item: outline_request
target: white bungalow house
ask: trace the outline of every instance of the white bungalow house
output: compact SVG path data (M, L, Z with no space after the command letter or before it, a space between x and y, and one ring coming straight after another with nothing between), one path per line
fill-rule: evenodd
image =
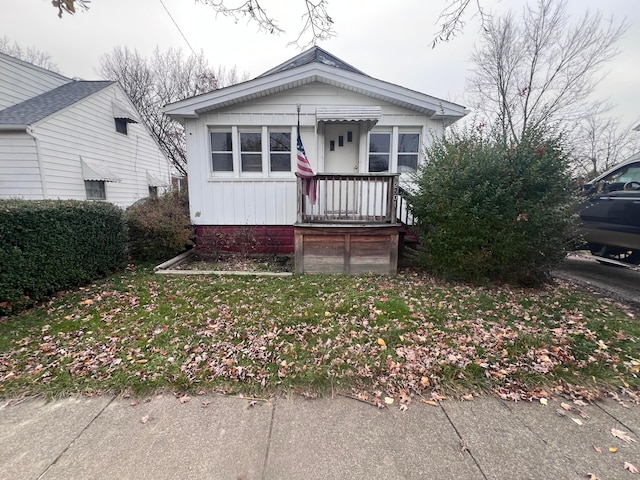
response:
M252 80L174 103L165 108L165 114L184 123L186 129L191 220L196 227L199 247L222 234L232 237L236 231L251 228L261 251L295 253L297 272L396 272L400 215L403 208L398 200L399 180L407 179L422 161L423 147L432 135L441 134L445 127L464 116L467 111L462 106L371 77L320 48L313 47ZM306 180L297 177L296 145L298 121L301 140L308 159L315 173L315 201L306 192Z
M160 193L170 185L170 164L144 125L140 120L133 105L119 84L111 81L77 81L0 53L0 199L19 198L31 200L54 199L96 200L111 202L122 207L127 207L141 198Z

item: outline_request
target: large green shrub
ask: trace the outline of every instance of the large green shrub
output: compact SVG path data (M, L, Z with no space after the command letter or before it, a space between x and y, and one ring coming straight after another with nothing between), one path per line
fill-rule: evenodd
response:
M449 278L477 281L490 279L529 284L542 280L549 269L564 257L569 239L573 237L575 196L568 167L568 160L559 139L537 132L530 132L515 146L506 146L497 139L484 137L475 130L454 133L448 138L436 140L426 153L427 161L416 177L418 188L412 200L413 213L418 219L418 230L424 245L424 251L419 258L424 265L436 274Z
M170 192L156 198L151 198L140 204L129 208L126 213L126 221L128 232L130 256L136 260L164 260L184 251L193 244L193 229L190 223L188 200L186 192Z
M60 290L81 285L122 267L125 261L125 243L124 218L122 210L112 204L96 202L0 200L0 313L7 312L43 299Z

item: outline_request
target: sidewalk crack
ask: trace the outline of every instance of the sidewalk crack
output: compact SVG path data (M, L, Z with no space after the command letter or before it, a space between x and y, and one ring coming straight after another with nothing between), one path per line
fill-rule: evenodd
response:
M267 448L266 446L265 456L263 464L262 475L262 480L265 480L266 476L267 469L269 457L271 440L275 415L277 400L274 396L273 405L269 427L267 442Z
M88 422L85 426L71 441L65 448L45 470L38 476L38 480L42 479L52 467L56 465L57 463L62 457L70 448L84 433L94 422L116 398L114 395L109 402Z
M456 426L449 416L441 401L440 403L440 408L454 430L459 439L460 444L461 448L461 453L467 452L474 463L477 467L481 474L483 479L488 480L488 478L485 474L476 458L458 430Z

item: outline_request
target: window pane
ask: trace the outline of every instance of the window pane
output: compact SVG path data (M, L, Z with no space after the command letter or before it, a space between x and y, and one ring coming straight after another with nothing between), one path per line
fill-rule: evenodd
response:
M240 142L241 152L261 152L261 133L240 133Z
M86 195L88 200L106 200L105 182L103 181L86 180L85 185Z
M211 132L211 151L216 152L221 152L225 151L232 152L232 137L230 132Z
M369 152L373 152L390 153L390 134L386 133L370 133L370 139Z
M291 133L270 133L270 151L283 151L287 152L291 151Z
M251 154L243 153L241 154L242 170L244 172L262 172L262 154Z
M369 172L384 172L388 171L389 167L389 154L385 155L369 155Z
M419 148L419 134L399 134L398 152L404 152L417 153Z
M126 119L116 118L115 119L115 126L116 132L127 135L127 123Z
M212 153L212 165L213 171L233 171L233 166L232 153Z
M290 153L272 153L270 157L271 161L271 171L275 172L278 171L287 171L285 172L291 171L291 157Z
M398 173L412 173L417 171L418 154L398 154Z

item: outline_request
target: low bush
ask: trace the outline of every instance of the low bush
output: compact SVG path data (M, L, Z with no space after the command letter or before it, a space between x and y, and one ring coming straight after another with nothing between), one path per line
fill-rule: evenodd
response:
M0 202L0 298L0 313L6 313L31 304L64 289L81 285L124 266L126 241L123 211L112 204L96 202L68 201L40 201L6 200Z
M426 151L427 161L416 177L417 191L412 200L414 214L419 220L418 228L425 250L418 259L435 274L449 278L477 281L498 280L524 284L536 283L544 278L549 269L565 256L568 243L574 236L575 217L574 212L576 201L567 159L560 140L538 132L530 132L517 145L507 146L498 139L485 137L470 130L437 141Z
M156 198L151 198L142 204L130 207L126 212L126 220L129 244L129 254L132 259L143 261L154 261L167 259L184 251L193 244L194 233L190 222L187 192L170 192Z

